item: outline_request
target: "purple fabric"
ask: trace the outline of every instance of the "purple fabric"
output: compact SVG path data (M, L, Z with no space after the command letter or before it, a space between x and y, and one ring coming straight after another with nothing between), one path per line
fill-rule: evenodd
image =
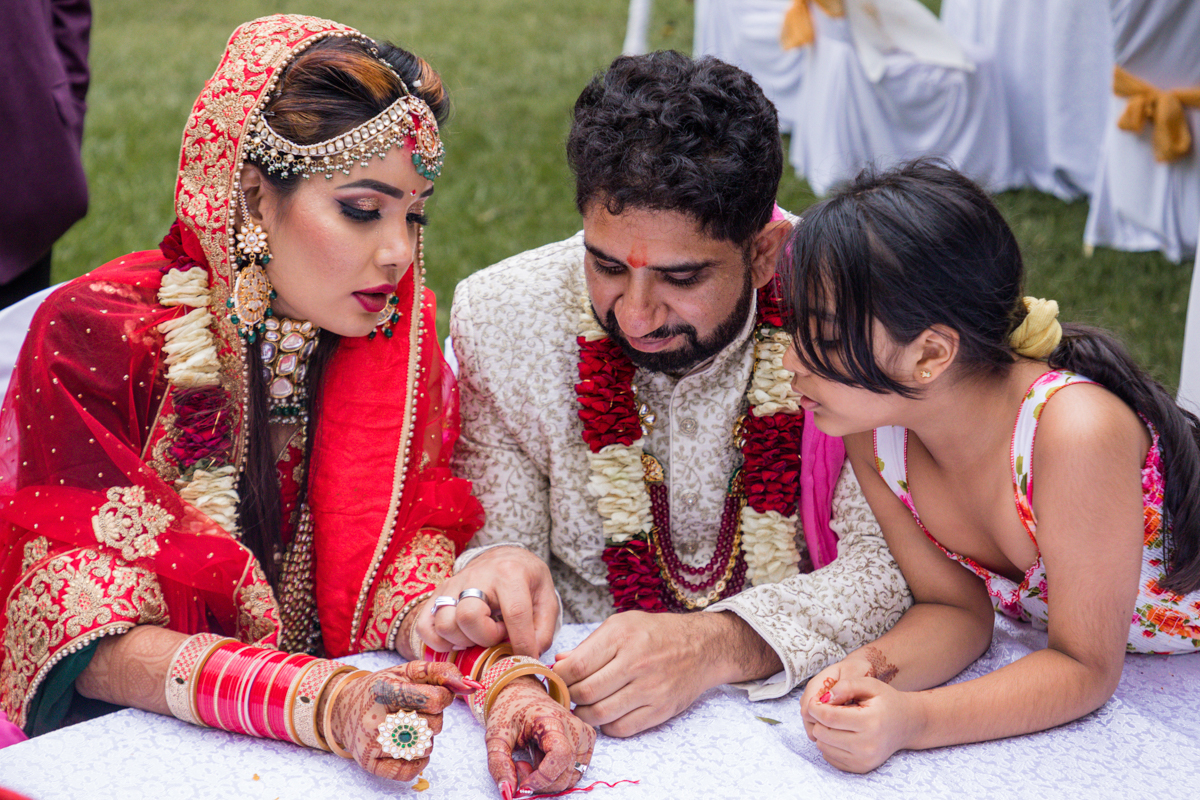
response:
M89 0L0 0L0 105L0 118L5 124L5 139L0 151L0 175L4 175L4 191L0 193L0 285L10 282L46 254L56 239L87 211L87 190L81 155L85 95L88 83L87 54L91 15Z
M811 412L806 411L802 437L800 514L806 541L814 568L820 568L833 561L837 555L837 538L830 526L834 490L845 458L844 444L841 438L827 435L817 428Z
M0 749L19 742L26 741L28 737L24 734L22 730L8 720L3 711L0 711Z

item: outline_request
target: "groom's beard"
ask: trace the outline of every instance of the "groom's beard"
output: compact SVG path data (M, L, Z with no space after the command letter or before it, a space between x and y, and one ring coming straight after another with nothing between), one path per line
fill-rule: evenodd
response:
M620 329L614 311L610 309L605 319L600 319L593 306L592 312L598 323L619 346L635 366L653 372L684 374L722 350L737 338L749 313L753 296L753 285L751 273L747 268L742 293L732 313L716 327L711 336L704 340L700 340L694 327L688 324L662 327L642 338L655 339L683 336L686 340L682 346L669 351L643 352L632 347Z

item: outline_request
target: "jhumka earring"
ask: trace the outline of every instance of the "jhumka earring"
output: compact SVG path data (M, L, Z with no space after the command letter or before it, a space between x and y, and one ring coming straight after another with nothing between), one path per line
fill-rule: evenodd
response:
M270 301L276 297L264 268L271 260L266 233L260 225L252 223L249 216L244 193L239 191L239 203L242 214L242 224L236 237L236 250L235 263L238 269L232 296L227 302L227 307L231 310L230 319L237 327L240 336L248 342L253 343L263 334L263 320L272 315Z

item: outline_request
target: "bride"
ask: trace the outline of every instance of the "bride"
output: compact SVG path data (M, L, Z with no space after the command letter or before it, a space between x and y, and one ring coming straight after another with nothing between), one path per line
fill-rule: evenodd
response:
M368 650L392 649L417 659L413 609L450 573L454 558L483 521L479 504L446 466L458 432L455 387L435 342L433 295L423 285L422 230L444 155L438 127L449 107L439 76L422 59L331 21L278 15L237 28L215 73L202 90L185 128L174 202L178 219L158 249L120 257L61 288L42 305L22 349L0 422L0 709L31 736L85 716L98 701L168 713L191 723L338 752L380 776L407 781L420 773L453 695L479 693L478 714L487 724L492 772L503 795L521 788L556 792L576 783L590 758L595 732L569 713L569 700L537 665L494 652L466 677L450 664L416 661L370 675L330 659ZM510 748L527 743L546 754L537 770L515 768Z

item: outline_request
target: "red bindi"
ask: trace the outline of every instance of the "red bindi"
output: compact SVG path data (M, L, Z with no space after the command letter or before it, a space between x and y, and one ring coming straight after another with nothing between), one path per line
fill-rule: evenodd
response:
M646 266L648 262L648 248L644 242L638 242L633 247L626 259L629 266L635 269L641 268Z

